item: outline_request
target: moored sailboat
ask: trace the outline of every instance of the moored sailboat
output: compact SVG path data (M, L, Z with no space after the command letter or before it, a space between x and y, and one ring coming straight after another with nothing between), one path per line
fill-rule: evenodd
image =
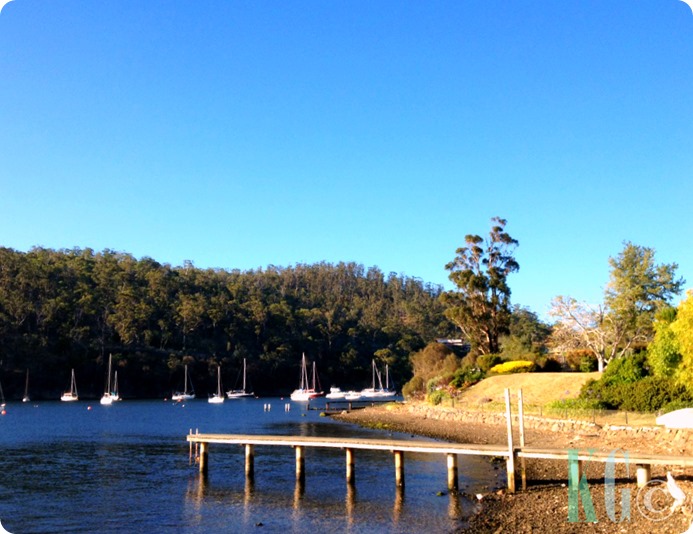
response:
M208 402L214 404L220 404L224 402L225 398L222 390L221 381L220 366L218 366L217 379L217 391L209 397Z
M22 400L22 402L30 402L30 398L28 393L29 381L29 371L28 368L26 372L25 389L24 394Z
M229 399L233 399L246 397L250 397L254 396L254 393L247 390L246 373L246 360L244 357L243 361L242 380L242 388L240 389L229 390L226 394Z
M78 394L76 384L75 374L74 369L72 369L71 376L71 382L69 391L64 392L60 399L62 401L67 402L78 401Z
M316 364L313 361L312 370L312 384L309 383L306 358L304 353L302 359L300 384L298 389L294 390L291 394L290 399L296 401L307 401L314 398L322 396L323 392L319 388L319 382L317 378Z
M189 379L188 374L188 368L187 363L184 367L184 392L174 392L171 398L174 402L175 401L191 400L195 398L194 388L193 388L191 379ZM187 387L190 386L190 389Z
M111 405L115 401L121 400L117 391L117 370L113 381L111 381L112 359L112 355L109 354L109 358L108 369L106 379L106 385L104 393L100 400L100 404L105 405Z

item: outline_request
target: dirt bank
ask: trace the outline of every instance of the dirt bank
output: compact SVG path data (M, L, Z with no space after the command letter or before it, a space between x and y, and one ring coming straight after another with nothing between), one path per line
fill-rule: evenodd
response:
M609 498L610 487L604 484L604 463L585 464L589 494L593 502L595 523L587 523L582 501L577 507L573 499L570 509L579 509L580 523L569 522L569 494L567 484L567 462L527 460L528 489L509 495L504 489L492 488L482 497L482 511L472 518L465 532L495 533L577 533L586 532L639 534L644 533L681 533L687 530L692 521L693 473L673 467L652 467L653 482L641 491L635 484L635 466L631 466L629 477L622 467L616 470L615 499ZM425 404L408 403L366 409L335 415L336 419L361 425L458 442L501 444L507 443L506 423L503 415L469 413L450 409L438 409ZM534 419L525 420L526 444L536 446L605 450L621 449L630 453L654 453L672 455L690 455L693 451L693 434L689 431L670 431L659 428L603 427L585 423ZM682 509L670 513L671 498L660 481L666 478L667 469L671 471L688 497ZM623 513L622 496L630 507L630 518L619 522ZM514 428L517 443L517 423Z

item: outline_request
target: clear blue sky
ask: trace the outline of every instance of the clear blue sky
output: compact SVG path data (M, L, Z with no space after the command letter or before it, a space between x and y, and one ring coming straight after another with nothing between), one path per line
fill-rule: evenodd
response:
M199 268L251 269L305 263L351 261L450 287L444 267L469 233L487 235L493 215L508 219L507 231L520 242L516 255L522 269L510 278L514 301L543 315L557 294L600 303L609 272L608 258L619 254L625 240L656 249L658 263L678 262L680 275L693 282L693 11L681 0L387 1L307 1L13 0L0 11L0 245L27 252L32 247L113 249L179 266L187 259Z

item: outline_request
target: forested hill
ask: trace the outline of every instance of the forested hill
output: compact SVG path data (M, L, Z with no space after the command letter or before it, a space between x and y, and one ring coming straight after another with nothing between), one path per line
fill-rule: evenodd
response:
M36 398L56 398L69 385L70 369L75 368L80 396L101 396L108 354L112 354L123 396L140 398L169 396L172 389L182 388L184 363L188 365L197 393L203 395L216 387L216 366L221 363L224 385L228 390L235 384L243 359L247 358L248 376L257 394L284 394L297 387L301 354L316 362L322 386L364 387L370 384L372 359L388 365L399 386L410 377L408 356L435 338L453 336L453 326L445 319L438 297L442 288L409 278L352 263L300 265L247 271L195 268L191 263L177 268L148 258L137 259L126 253L85 249L59 250L35 248L26 253L0 247L0 380L9 399L22 397L25 372L29 369L31 395Z

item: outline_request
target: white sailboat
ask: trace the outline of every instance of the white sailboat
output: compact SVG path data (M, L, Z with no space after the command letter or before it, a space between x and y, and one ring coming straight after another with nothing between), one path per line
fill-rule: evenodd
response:
M312 372L312 384L309 383L305 354L303 354L302 359L301 376L299 388L292 392L290 398L295 401L306 401L323 395L323 392L319 390L319 384L317 378L316 365L313 361Z
M0 384L0 408L4 408L6 405L4 394L1 383Z
M373 376L372 381L372 385L370 388L366 388L361 391L361 396L365 398L387 398L396 396L396 391L389 389L389 368L386 363L386 386L383 388L382 380L382 376L376 365L375 360L372 360L372 372ZM378 385L376 386L376 376Z
M115 401L120 400L117 390L117 370L113 382L111 381L112 359L112 355L109 354L109 358L108 369L106 379L106 385L104 393L100 400L100 404L105 405L111 405Z
M208 402L214 404L220 404L224 402L225 398L222 389L221 383L220 366L218 366L217 381L217 391L213 395L209 397Z
M28 368L26 372L25 389L24 394L22 400L22 402L30 402L30 398L28 393L29 381L29 371Z
M227 398L232 399L247 397L253 397L255 393L247 391L246 378L246 360L244 357L243 361L242 382L242 388L240 389L231 390L227 391Z
M75 373L73 368L71 374L71 379L70 390L64 393L59 400L66 402L78 401L78 394L76 384Z
M194 389L192 385L192 381L188 377L188 368L187 363L184 367L184 392L174 392L171 398L174 401L178 401L191 400L195 398ZM190 389L188 389L188 385L190 385Z

